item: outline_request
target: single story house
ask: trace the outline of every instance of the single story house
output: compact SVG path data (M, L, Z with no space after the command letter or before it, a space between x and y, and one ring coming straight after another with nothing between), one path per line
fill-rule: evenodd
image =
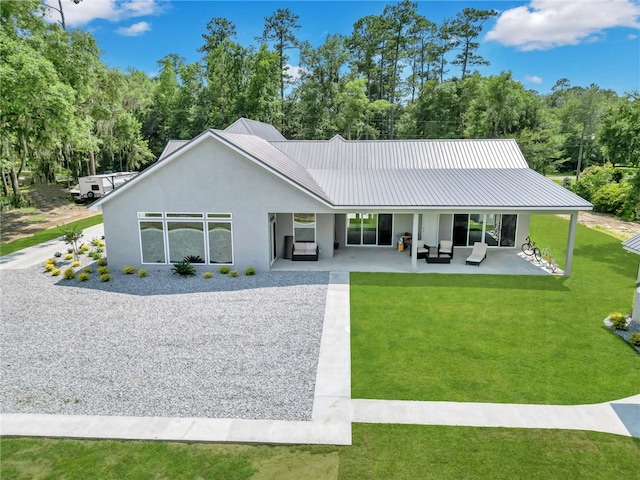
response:
M224 130L209 129L190 141L170 141L156 163L88 208L102 210L111 267L162 265L167 267L188 257L207 266L228 265L241 271L250 266L266 272L277 258L288 258L291 242L317 242L320 259L334 257L334 248L355 247L396 248L399 239L406 234L431 247L446 239L459 247L471 247L477 240L487 243L490 249L518 249L528 235L530 214L567 214L571 215L565 273L570 274L577 212L591 209L593 205L531 169L514 139L348 141L338 135L329 140L300 141L287 139L271 125L242 118ZM416 249L412 250L412 268L417 269Z

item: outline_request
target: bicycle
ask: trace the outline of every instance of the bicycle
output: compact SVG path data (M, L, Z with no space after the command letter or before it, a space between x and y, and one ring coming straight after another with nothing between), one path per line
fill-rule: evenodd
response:
M529 235L528 237L527 235L525 243L522 244L521 249L524 254L528 256L533 256L536 262L540 262L542 258L541 251L531 239Z

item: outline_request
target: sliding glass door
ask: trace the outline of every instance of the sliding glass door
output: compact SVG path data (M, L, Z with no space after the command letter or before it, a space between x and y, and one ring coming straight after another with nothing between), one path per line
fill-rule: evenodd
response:
M513 214L454 214L453 241L455 246L472 246L476 242L485 242L488 246L499 247L514 247L517 228L517 215Z
M352 214L347 214L347 244L352 246L359 245L371 246L380 245L392 245L392 214L354 213Z

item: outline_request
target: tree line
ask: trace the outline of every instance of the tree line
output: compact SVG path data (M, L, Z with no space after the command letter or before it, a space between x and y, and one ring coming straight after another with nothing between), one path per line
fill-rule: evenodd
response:
M61 20L58 24L45 21L46 6L40 0L0 1L0 79L3 194L15 202L20 200L18 178L22 169L30 166L43 181L55 181L55 173L63 169L75 177L103 170L138 170L155 161L169 139L189 139L209 128L224 128L241 116L273 124L289 139L326 139L338 134L348 139L444 138L516 138L531 167L543 173L577 171L608 162L617 166L637 167L640 156L640 104L637 91L623 95L597 86L572 86L568 79L559 79L549 94L541 95L513 79L510 71L485 77L477 70L490 62L479 54L480 36L487 21L497 12L466 7L456 15L437 24L417 13L417 4L407 0L381 7L381 14L365 16L356 22L350 35L329 34L318 47L298 39L299 17L288 8L279 9L265 19L263 31L249 47L238 43L235 25L226 18L211 18L202 35L201 59L191 64L175 53L158 60L159 74L153 78L140 71L109 68L102 63L95 37L79 29L66 30L61 1L55 9ZM293 48L299 52L299 75L293 76L287 62Z

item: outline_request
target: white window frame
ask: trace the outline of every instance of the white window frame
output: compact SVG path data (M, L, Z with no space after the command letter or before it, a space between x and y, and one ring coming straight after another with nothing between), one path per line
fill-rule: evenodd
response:
M312 242L316 242L317 234L317 214L308 212L298 212L292 214L292 220L293 230L294 242L300 241L296 237L296 224L295 215L313 215L313 226L306 225L297 228L312 229L313 231L313 238ZM307 242L309 240L303 240Z
M137 212L138 224L138 231L140 258L142 265L164 265L173 264L170 262L169 223L196 223L201 222L203 226L204 264L209 265L235 265L235 259L233 223L232 213L178 212L155 212ZM209 249L210 245L209 240L209 223L228 223L231 227L231 263L212 263L210 257ZM142 236L141 223L152 222L161 223L163 232L164 262L153 262L155 263L144 262L144 257L142 247Z

